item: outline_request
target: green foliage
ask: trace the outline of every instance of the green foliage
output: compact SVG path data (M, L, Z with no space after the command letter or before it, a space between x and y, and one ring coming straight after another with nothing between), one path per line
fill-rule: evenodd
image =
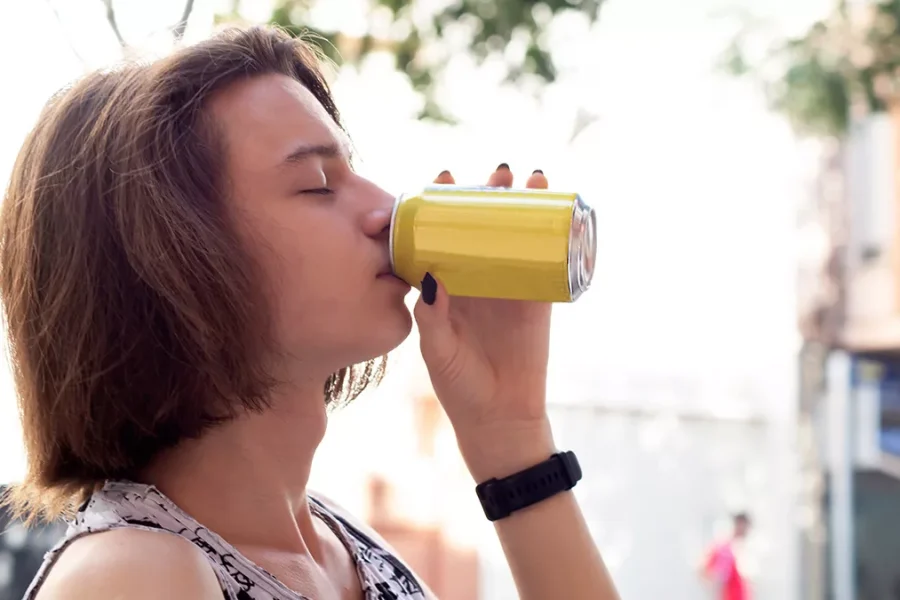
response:
M782 39L771 45L761 60L754 62L748 58L747 43L752 40L753 32L743 31L735 38L721 57L721 66L727 73L739 77L753 77L762 83L771 108L785 116L799 134L817 136L841 136L847 131L852 113L883 111L900 89L900 0L881 0L851 13L839 7L828 19L817 22L800 37Z
M386 50L393 54L396 68L407 75L414 89L422 93L424 102L419 118L441 121L452 121L436 97L436 84L449 59L446 40L452 30L455 39L464 39L471 54L479 65L490 59L501 59L506 68L506 81L515 84L531 81L541 84L553 82L557 76L557 70L544 34L548 24L555 16L571 10L586 16L592 25L597 19L603 0L454 0L442 10L423 17L416 1L392 0L371 0L372 10L385 15L391 25L376 32L372 31L358 39L350 40L338 31L321 31L310 26L309 14L315 0L278 0L270 20L296 35L310 36L321 45L326 54L339 64L357 64L373 51ZM511 52L508 47L513 40L524 48L523 52Z
M851 70L845 56L834 57L819 49L828 41L816 39L828 32L819 24L803 38L788 41L778 47L775 54L784 66L781 76L767 84L767 94L770 105L774 110L787 116L796 131L802 135L823 136L839 136L848 128L852 94L858 75Z
M337 49L338 32L327 32L318 30L306 25L301 25L295 20L300 12L297 2L283 2L276 7L270 19L270 23L278 25L294 36L302 36L316 43L327 57L336 62L341 59Z

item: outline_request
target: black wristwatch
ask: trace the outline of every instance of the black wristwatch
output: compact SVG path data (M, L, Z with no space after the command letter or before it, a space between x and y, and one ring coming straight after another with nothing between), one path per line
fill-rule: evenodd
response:
M517 511L547 499L561 492L571 489L583 477L579 462L572 450L552 455L548 460L509 476L499 479L494 478L476 485L476 492L488 520L494 521L504 518Z

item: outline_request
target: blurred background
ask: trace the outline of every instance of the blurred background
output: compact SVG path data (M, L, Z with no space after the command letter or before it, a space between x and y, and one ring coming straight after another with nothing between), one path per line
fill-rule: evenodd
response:
M49 95L86 72L132 58L153 58L232 23L277 22L295 34L312 35L335 62L333 86L360 158L358 169L395 194L423 185L446 168L461 182L481 183L499 162L508 162L521 180L541 168L555 188L580 192L599 214L599 250L593 288L582 300L556 309L549 395L558 444L577 451L586 475L576 490L623 599L712 599L699 574L711 546L731 535L731 515L747 511L754 521L751 534L734 547L757 599L900 600L900 140L900 0L415 0L4 0L0 5L0 177L5 184L20 145ZM491 526L484 518L447 423L430 389L414 336L396 352L384 385L334 414L311 484L372 523L409 561L443 600L512 599L516 594ZM27 532L0 514L0 600L20 599L43 554L61 533L61 524ZM13 389L6 368L0 370L0 484L17 481L25 469Z

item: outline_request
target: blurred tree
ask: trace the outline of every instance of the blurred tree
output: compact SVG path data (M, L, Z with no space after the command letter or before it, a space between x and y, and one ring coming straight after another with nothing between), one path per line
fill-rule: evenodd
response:
M193 11L194 5L194 0L185 0L180 19L169 28L175 43L180 42L184 36L189 19ZM123 37L119 28L113 0L101 0L106 8L106 17L109 24L118 41L122 48L127 50L129 46L128 42Z
M753 44L764 33L760 23L742 15L742 27L721 57L721 66L726 72L739 77L752 77L762 84L771 107L786 116L798 134L839 137L846 131L852 114L882 111L900 94L900 0L877 0L851 9L842 1L829 17L817 22L799 37L776 39L756 61L749 58Z
M99 0L105 8L105 16L108 24L126 57L132 50L132 46L122 34L119 25L114 0ZM53 0L44 0L65 34L71 51L86 71L90 71L92 67L79 51L76 40L69 30L64 19ZM177 44L183 39L189 19L193 12L195 0L185 0L179 20L167 28L172 37L173 43Z
M340 65L357 65L373 51L387 51L393 55L396 68L407 75L413 88L424 96L419 118L443 121L452 120L436 97L436 81L455 52L468 51L480 66L490 59L500 59L505 66L507 82L519 84L530 81L538 85L553 82L558 74L544 33L553 18L565 12L582 13L592 25L597 20L603 0L450 0L443 9L428 9L425 2L397 0L371 0L367 32L360 36L347 35L337 30L318 29L312 24L316 0L276 0L270 21L283 27L294 35L300 35L317 43L330 58ZM240 20L240 0L232 0L230 13L219 16L219 22Z

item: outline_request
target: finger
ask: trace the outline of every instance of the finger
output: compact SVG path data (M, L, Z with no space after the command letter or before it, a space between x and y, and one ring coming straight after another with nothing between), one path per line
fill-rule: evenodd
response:
M414 315L419 328L420 343L423 356L427 360L435 359L440 360L445 360L453 350L454 334L449 317L449 297L443 285L427 272L422 282L422 293L414 308Z
M513 175L507 163L501 163L489 178L487 185L491 187L511 187L513 183Z
M526 188L535 189L548 189L548 181L542 170L539 169L534 171L528 179L526 183Z
M434 183L439 184L455 184L455 179L449 171L445 170L440 173L434 181Z

